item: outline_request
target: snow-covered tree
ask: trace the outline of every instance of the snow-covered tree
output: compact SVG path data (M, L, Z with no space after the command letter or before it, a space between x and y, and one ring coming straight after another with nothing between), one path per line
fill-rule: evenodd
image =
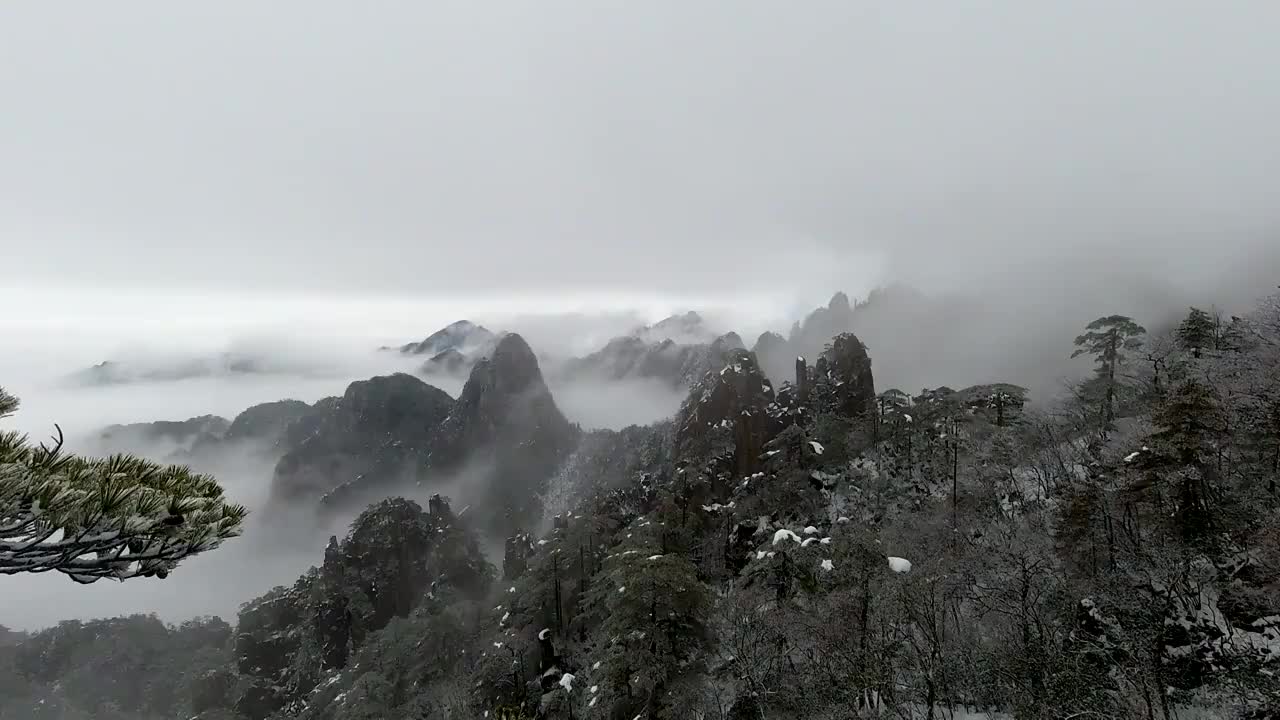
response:
M227 502L215 479L180 466L163 466L141 458L121 454L103 459L86 459L63 452L61 436L51 446L31 444L23 434L0 431L0 574L59 571L84 584L103 578L165 577L184 558L217 547L222 541L239 534L246 512L245 507ZM17 399L0 389L0 417L8 416L18 407Z
M680 717L679 707L673 707L669 695L680 682L697 676L706 652L713 642L709 626L712 593L698 578L693 562L673 554L647 555L643 552L625 551L608 560L592 590L594 604L605 609L604 618L599 628L601 691L609 690L614 703L644 711L645 718Z
M1217 323L1214 317L1207 312L1199 308L1191 307L1187 316L1179 326L1176 332L1180 345L1185 349L1191 351L1196 358L1200 358L1203 350L1215 347L1217 336Z
M1086 328L1086 332L1075 339L1074 344L1079 348L1072 353L1072 358L1087 354L1093 356L1098 364L1097 373L1105 388L1105 400L1103 410L1104 426L1111 426L1115 416L1115 399L1118 369L1127 359L1127 353L1141 346L1141 336L1146 335L1146 330L1127 316L1113 315L1095 319Z

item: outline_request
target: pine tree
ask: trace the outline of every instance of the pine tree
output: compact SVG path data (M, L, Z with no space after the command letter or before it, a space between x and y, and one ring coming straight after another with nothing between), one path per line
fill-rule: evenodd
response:
M1164 466L1166 472L1174 472L1178 477L1177 510L1174 517L1177 528L1184 539L1193 539L1206 536L1214 525L1210 503L1215 491L1212 480L1216 473L1212 460L1219 440L1226 428L1225 417L1218 399L1209 387L1195 380L1187 380L1176 388L1154 418L1159 428L1152 438L1159 448L1161 457L1155 464Z
M1183 348L1192 352L1194 357L1199 359L1203 350L1208 349L1216 349L1217 324L1212 316L1208 312L1192 306L1188 315L1176 330L1176 335L1180 344Z
M1141 337L1147 331L1127 316L1113 315L1096 319L1086 327L1086 332L1075 339L1074 344L1079 348L1071 354L1073 358L1086 354L1094 356L1098 364L1097 375L1103 382L1105 390L1103 413L1105 427L1110 427L1115 417L1115 395L1118 369L1127 359L1127 352L1138 348L1141 344Z
M137 457L118 455L102 459L84 459L63 452L61 432L52 446L30 446L26 437L16 432L0 432L0 574L58 571L83 584L103 578L165 577L184 558L218 547L221 542L239 534L247 511L243 506L225 502L222 489L213 478L179 466L166 467ZM0 389L0 417L7 417L18 408L18 399Z
M607 562L601 578L594 582L592 604L606 609L597 635L602 641L601 674L621 696L619 702L644 708L646 718L681 717L678 708L668 707L666 694L672 683L697 676L703 658L714 642L709 627L711 592L698 578L694 564L685 558L670 554L647 555L647 550L619 552Z

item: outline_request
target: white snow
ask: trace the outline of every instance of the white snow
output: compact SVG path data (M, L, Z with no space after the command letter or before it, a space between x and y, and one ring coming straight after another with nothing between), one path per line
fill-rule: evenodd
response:
M601 663L602 662L598 661L593 664L592 668L593 670L597 670L601 667Z
M510 593L514 593L516 590L515 586L511 586L508 591Z
M772 544L776 546L778 543L788 539L793 540L798 543L801 543L801 538L791 530L783 528L776 531L773 537Z
M568 692L572 692L572 685L575 679L575 675L571 673L565 673L561 678L558 684Z
M815 535L819 533L819 531L816 527L811 525L804 528L803 532L807 535Z
M1141 451L1135 451L1125 457L1123 461L1126 463L1130 463L1134 461L1141 453Z
M626 586L621 586L618 591L620 593L625 593Z
M598 697L593 697L588 704L588 707L594 707L598 699Z
M648 558L649 561L653 561L661 559L665 555L659 554L655 555L653 555L649 557Z
M820 543L826 545L830 545L832 541L832 537L825 537L820 539Z
M900 557L891 556L887 558L891 571L898 573L904 573L908 572L912 569L912 565L910 561Z
M820 540L817 538L811 537L805 539L802 544L802 547L808 547L813 544Z
M851 521L848 517L842 516L837 519L838 524L846 524Z
M590 691L592 693L596 693L598 690L599 685L595 685L591 686Z
M832 560L828 559L824 559L821 563L821 568L825 571L834 571L834 566Z
M906 422L910 423L914 421L911 415L903 413L903 417Z
M510 612L505 612L500 621L500 625L504 623L508 620L510 616Z
M808 441L813 450L816 454L820 455L824 453L824 447L819 443L815 441Z
M756 559L764 559L766 555L766 551L757 551L756 555Z
M543 628L538 634L538 640L546 640L550 632L549 628Z

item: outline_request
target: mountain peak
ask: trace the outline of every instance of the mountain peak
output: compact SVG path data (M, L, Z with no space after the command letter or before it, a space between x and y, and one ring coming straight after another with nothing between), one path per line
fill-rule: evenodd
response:
M499 340L487 362L482 361L474 367L471 377L474 381L478 376L489 375L494 388L502 392L520 392L533 386L542 386L543 380L536 355L523 337L516 333L511 333L504 336Z
M691 310L681 314L673 314L653 324L636 329L632 332L632 336L641 338L648 342L661 342L668 339L680 344L691 344L708 342L715 337L714 331L710 329L702 316L696 312Z
M843 313L851 312L852 308L849 298L842 290L833 295L828 304L828 308L834 312Z
M469 320L464 319L456 321L433 333L421 341L404 344L398 348L401 353L420 355L424 354L433 355L452 349L465 353L474 348L481 348L492 343L496 336L492 331Z

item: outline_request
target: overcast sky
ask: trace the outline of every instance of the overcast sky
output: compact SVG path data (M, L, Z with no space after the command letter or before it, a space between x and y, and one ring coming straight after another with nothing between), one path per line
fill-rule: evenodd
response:
M1038 268L1046 258L1108 254L1125 261L1173 256L1159 274L1177 284L1221 273L1276 236L1280 191L1280 6L1268 0L1208 3L1197 0L1110 2L896 2L703 0L698 2L144 2L6 3L0 11L0 242L5 268L17 268L25 285L281 291L397 295L588 291L715 294L856 292L885 277L945 285L978 284L995 266Z

